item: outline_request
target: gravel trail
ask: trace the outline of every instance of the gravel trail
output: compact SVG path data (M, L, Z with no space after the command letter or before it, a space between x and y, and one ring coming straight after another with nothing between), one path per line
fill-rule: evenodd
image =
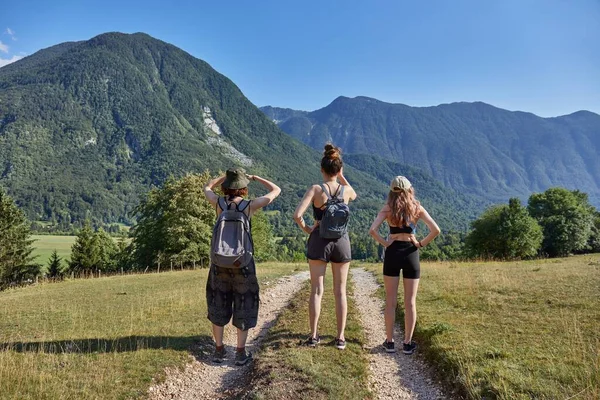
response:
M386 400L391 399L404 399L435 400L447 398L437 384L429 368L424 365L415 354L410 356L403 354L398 345L402 343L403 333L397 324L395 329L396 353L386 353L382 346L385 339L385 328L383 311L384 303L375 293L380 286L373 275L363 269L352 269L351 273L355 288L354 296L367 339L367 348L370 352L369 358L370 366L370 381L371 389L376 393L376 399Z
M226 326L224 341L228 354L227 360L221 364L215 364L210 360L214 349L213 342L199 345L192 349L193 359L183 370L173 369L167 369L167 378L163 383L149 387L148 396L150 400L178 399L182 400L203 399L224 399L235 394L245 380L245 376L251 369L251 362L242 367L235 367L234 362L236 337L235 328L230 324ZM278 314L288 303L294 294L300 289L302 284L309 276L308 272L303 272L295 275L281 278L274 285L269 287L261 293L261 301L257 327L250 330L247 345L247 349L254 354L259 347L261 342L267 331L273 324Z

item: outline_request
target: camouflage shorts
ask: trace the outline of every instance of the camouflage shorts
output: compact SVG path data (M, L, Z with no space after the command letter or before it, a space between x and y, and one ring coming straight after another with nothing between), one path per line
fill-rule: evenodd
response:
M208 318L214 325L225 326L233 317L232 324L242 330L247 330L256 326L259 306L259 287L256 275L254 259L247 267L232 269L219 267L212 265L210 269L206 287L206 296L208 312Z

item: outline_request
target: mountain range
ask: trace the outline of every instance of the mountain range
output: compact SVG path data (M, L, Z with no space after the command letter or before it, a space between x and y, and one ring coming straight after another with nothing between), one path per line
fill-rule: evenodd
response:
M369 154L390 161L415 167L430 175L447 187L462 193L475 195L491 202L505 202L512 196L526 199L533 192L541 192L554 185L588 192L592 204L600 206L600 115L584 111L554 118L542 118L530 113L507 111L481 102L445 104L433 107L412 107L401 104L392 104L366 97L338 97L329 105L319 110L308 112L268 106L260 109L291 136L315 148L320 148L324 142L331 141L342 147L348 154Z

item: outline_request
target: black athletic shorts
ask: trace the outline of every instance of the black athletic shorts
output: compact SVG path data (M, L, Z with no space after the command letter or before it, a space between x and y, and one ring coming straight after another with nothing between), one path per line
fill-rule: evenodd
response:
M211 264L206 287L206 296L208 312L208 318L214 325L225 326L233 317L232 324L236 327L244 331L256 326L259 306L259 286L257 280L254 259L247 267L239 268L222 268Z
M401 269L402 271L403 278L410 279L420 279L420 271L419 250L412 242L402 241L394 241L391 245L386 248L384 258L383 275L388 276L399 277Z
M307 245L307 258L313 260L320 260L326 262L343 263L351 261L351 248L348 233L338 239L325 239L320 237L319 229L316 229L310 234Z

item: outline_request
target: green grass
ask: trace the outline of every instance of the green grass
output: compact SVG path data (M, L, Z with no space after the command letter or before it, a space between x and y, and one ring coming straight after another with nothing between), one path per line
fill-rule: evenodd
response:
M161 378L165 366L183 366L188 360L189 348L193 343L211 341L210 322L206 319L205 288L207 269L142 275L117 276L99 279L75 280L10 290L0 293L0 399L114 399L143 397L153 377ZM306 265L265 263L258 266L260 281L292 273Z
M263 344L263 350L256 362L249 398L265 400L292 399L342 399L346 400L371 399L373 394L368 390L368 361L362 347L364 340L364 334L358 320L358 312L350 298L346 334L347 347L343 352L332 346L336 333L336 325L334 301L331 287L326 284L319 327L322 343L314 349L300 345L309 335L308 312L308 299L310 288L307 283L289 306L279 317L274 327L271 328ZM349 295L352 288L349 283Z
M537 261L497 263L423 263L421 284L417 300L418 321L415 338L421 345L421 352L445 379L447 384L472 399L564 399L573 397L579 399L600 399L600 257L595 255ZM381 280L381 264L363 265L377 273ZM398 320L403 321L402 307L399 307Z
M41 264L46 265L53 251L56 250L58 255L65 260L70 257L71 251L71 247L75 241L76 236L41 235L32 235L31 239L36 240L33 244L34 250L33 255L37 256L36 262Z

